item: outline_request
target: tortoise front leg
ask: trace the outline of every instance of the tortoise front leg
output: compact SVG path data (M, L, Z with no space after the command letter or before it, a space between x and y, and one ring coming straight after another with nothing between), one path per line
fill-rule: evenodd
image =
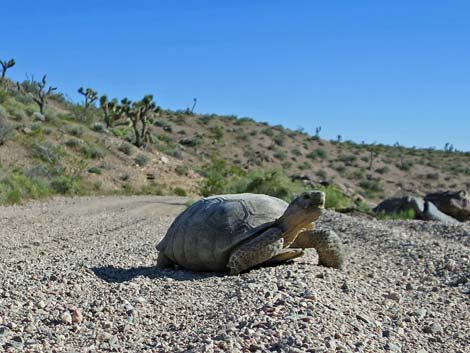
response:
M345 257L342 245L341 240L337 234L330 230L307 230L300 233L299 234L296 239L288 248L314 248L317 252L319 259L319 264L327 267L340 268L343 266Z
M230 270L230 275L235 275L240 273L243 271L265 262L272 258L276 255L280 253L283 248L284 242L282 230L278 228L271 228L262 233L251 240L243 244L231 254L227 264L227 266Z

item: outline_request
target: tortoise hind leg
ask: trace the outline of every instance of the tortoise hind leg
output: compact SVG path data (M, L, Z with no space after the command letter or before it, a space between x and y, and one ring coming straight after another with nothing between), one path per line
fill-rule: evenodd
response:
M314 248L317 252L319 259L319 264L328 267L338 268L339 269L343 267L345 257L342 245L341 240L337 234L330 230L308 230L300 233L294 243L290 245L290 248Z
M157 262L157 267L164 268L170 268L175 266L175 263L169 258L161 251L160 251L158 255Z
M282 237L282 230L278 228L271 228L259 235L243 244L230 255L227 265L229 267L231 276L241 273L243 271L269 260L282 251L284 244L284 240Z
M295 249L285 248L287 249L282 249L280 253L272 257L272 258L265 262L265 264L277 264L287 262L303 255L304 251L301 249Z

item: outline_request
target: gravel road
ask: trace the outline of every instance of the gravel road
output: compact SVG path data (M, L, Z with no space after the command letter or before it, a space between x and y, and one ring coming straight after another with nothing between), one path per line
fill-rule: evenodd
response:
M259 268L238 276L157 269L155 246L177 214L185 208L185 199L174 197L97 197L91 198L60 199L18 207L0 207L0 347L11 352L367 352L469 352L470 342L470 224L446 225L433 222L409 221L379 221L357 218L326 211L317 224L321 228L331 228L341 236L349 255L345 269L341 271L318 266L315 251L309 250L306 256L291 264Z

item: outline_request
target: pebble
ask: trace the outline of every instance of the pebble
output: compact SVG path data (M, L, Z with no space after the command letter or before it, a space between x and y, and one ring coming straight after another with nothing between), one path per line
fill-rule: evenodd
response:
M423 328L423 332L425 333L434 334L440 333L442 330L442 326L438 323L433 323L429 325L425 325Z
M72 316L69 311L66 311L61 314L61 321L65 324L72 324Z
M71 315L71 322L74 323L81 323L83 320L83 316L81 312L78 308L73 308L70 313Z
M24 352L171 352L316 352L417 352L465 352L468 327L465 314L468 310L468 281L460 280L455 287L449 284L467 275L461 267L466 252L470 225L460 224L450 226L436 222L363 220L326 210L316 226L335 229L348 248L349 256L343 271L318 266L316 251L307 249L303 258L286 265L257 268L237 276L172 269L162 270L155 267L157 256L155 245L167 230L182 202L167 197L141 196L137 197L64 198L18 206L0 208L0 262L2 284L0 290L0 350ZM424 274L419 270L434 262L434 271ZM451 258L457 264L452 272L444 268ZM436 322L441 327L424 329ZM160 214L163 207L171 217Z

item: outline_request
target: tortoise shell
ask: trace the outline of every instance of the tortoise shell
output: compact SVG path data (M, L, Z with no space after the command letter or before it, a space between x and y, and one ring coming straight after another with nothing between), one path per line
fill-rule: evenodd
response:
M157 246L157 250L163 251L166 256L176 263L184 267L204 271L225 271L228 259L233 250L240 244L262 232L281 216L288 207L288 203L280 199L266 195L244 193L240 194L218 195L202 199L192 205L179 215L173 222L162 241Z

